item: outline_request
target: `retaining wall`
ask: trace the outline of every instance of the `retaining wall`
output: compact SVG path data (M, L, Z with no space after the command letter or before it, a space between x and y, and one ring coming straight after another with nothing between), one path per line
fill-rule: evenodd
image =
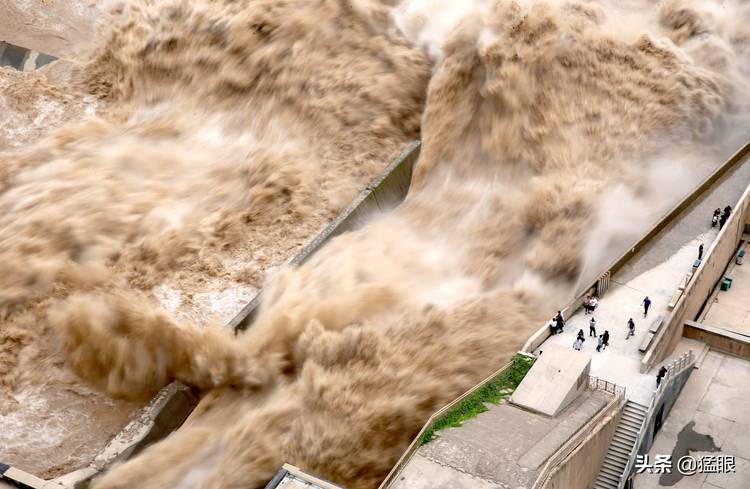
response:
M683 336L689 338L698 340L706 344L712 349L750 360L750 336L721 328L692 321L685 321L683 332Z
M682 336L685 322L695 320L711 295L718 282L724 277L726 269L735 256L747 222L750 205L750 187L747 188L735 206L732 214L707 252L681 297L652 342L650 349L644 356L641 363L641 372L645 372L666 358L675 347Z
M615 433L625 402L624 396L619 396L616 401L602 411L586 436L580 443L560 464L552 473L548 481L541 489L569 489L573 488L586 489L592 488L608 450L609 445Z

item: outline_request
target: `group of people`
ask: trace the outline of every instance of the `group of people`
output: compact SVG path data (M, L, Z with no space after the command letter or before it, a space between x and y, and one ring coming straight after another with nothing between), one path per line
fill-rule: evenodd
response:
M589 323L589 335L599 339L598 341L596 349L599 353L609 345L609 339L610 335L607 329L601 335L597 335L596 328L596 319L592 317ZM581 351L583 344L586 340L583 330L580 328L573 346L575 350Z
M560 333L564 331L565 320L560 310L559 309L555 318L554 316L548 325L550 329L551 334L554 335Z
M607 329L599 336L596 330L597 322L593 315L589 321L589 337L593 337L598 339L596 350L600 352L605 349L609 344L610 333ZM562 333L565 320L559 310L557 316L552 319L549 325L552 334ZM588 295L584 301L584 315L592 314L598 304L596 297ZM580 351L586 339L583 329L580 329L573 345L574 349ZM632 317L627 321L627 330L626 340L635 335L635 323ZM652 302L647 295L642 302L644 310L644 317L647 317L648 311Z
M721 230L726 222L729 218L731 214L732 209L730 205L727 205L723 211L719 208L714 211L712 219L712 227L716 227L718 225Z
M585 315L592 314L598 306L598 300L595 296L591 295L587 295L584 300L583 305Z

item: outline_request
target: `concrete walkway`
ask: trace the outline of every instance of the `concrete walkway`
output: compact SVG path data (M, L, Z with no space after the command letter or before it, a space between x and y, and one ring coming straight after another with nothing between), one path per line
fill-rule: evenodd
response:
M592 356L591 374L627 388L627 398L647 406L655 388L655 373L641 374L639 370L643 354L638 350L652 322L659 316L668 316L667 304L697 257L698 244L703 242L707 248L718 232L714 230L708 230L682 247L664 262L644 272L625 283L617 283L618 274L612 281L610 288L600 300L597 310L590 316L581 310L567 320L564 332L549 338L535 353L542 351L550 345L557 345L572 349L578 330L583 329L586 339L582 351ZM597 321L597 333L610 332L610 346L601 352L596 352L597 338L589 337L589 322L592 317ZM648 316L644 318L641 303L647 294L652 301ZM627 339L627 320L632 317L636 325L635 336Z

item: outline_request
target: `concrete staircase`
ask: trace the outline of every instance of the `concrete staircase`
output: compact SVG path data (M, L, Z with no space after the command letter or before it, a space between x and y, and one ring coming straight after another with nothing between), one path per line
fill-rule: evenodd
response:
M624 476L624 472L645 418L648 408L632 401L628 400L625 405L614 435L594 485L594 489L617 489Z

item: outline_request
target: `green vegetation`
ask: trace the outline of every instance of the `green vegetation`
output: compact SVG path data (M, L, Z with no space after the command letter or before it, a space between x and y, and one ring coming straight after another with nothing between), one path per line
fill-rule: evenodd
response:
M510 366L496 377L485 384L457 405L452 408L439 418L424 432L419 441L420 446L425 444L434 439L438 431L450 427L458 427L465 421L474 417L488 410L484 403L499 404L501 400L510 395L520 383L533 364L534 358L518 354L512 358Z

